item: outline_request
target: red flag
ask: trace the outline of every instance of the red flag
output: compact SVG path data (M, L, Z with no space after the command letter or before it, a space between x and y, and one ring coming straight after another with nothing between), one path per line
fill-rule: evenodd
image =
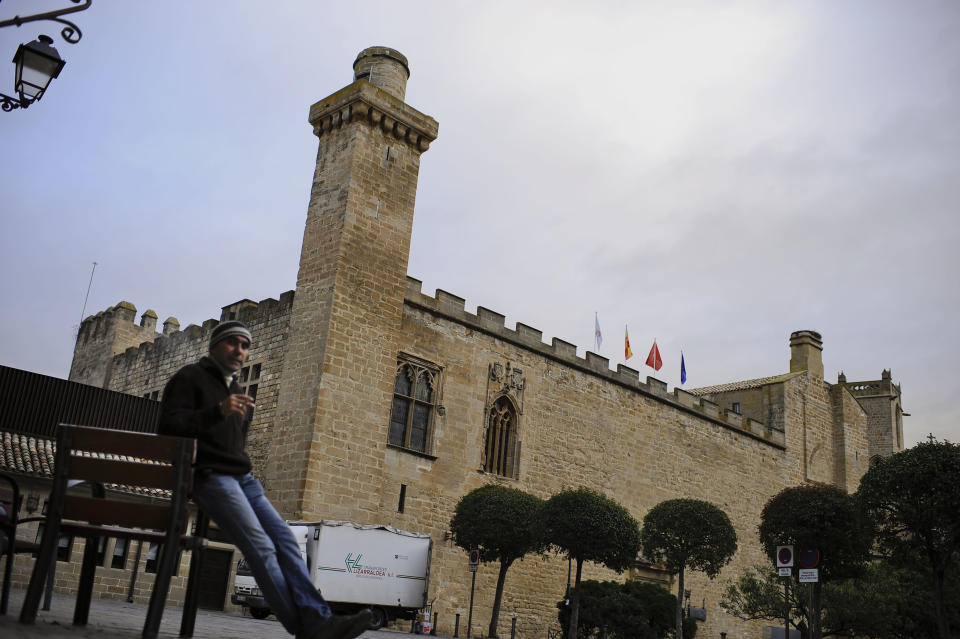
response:
M662 360L657 345L656 341L654 341L645 364L657 371L662 367Z

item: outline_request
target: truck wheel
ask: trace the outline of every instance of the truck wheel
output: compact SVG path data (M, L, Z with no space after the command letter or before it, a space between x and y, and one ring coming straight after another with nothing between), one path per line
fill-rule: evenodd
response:
M271 614L270 608L261 608L251 607L250 610L251 616L258 620L265 619Z
M374 607L371 609L372 619L370 623L370 629L375 630L382 628L387 624L388 618L386 611L382 608L378 607Z

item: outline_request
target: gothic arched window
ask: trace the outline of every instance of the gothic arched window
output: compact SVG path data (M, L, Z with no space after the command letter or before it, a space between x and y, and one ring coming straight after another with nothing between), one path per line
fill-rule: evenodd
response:
M390 444L425 453L431 453L432 418L437 404L439 377L439 370L434 367L429 368L401 357L398 361L388 439Z
M517 416L516 408L507 397L502 396L494 402L489 412L484 453L484 471L507 477L516 478L518 469Z

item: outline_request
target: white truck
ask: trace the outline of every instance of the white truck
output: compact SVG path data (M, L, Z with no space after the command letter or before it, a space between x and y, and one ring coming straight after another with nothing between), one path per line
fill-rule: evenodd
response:
M380 628L395 618L413 619L417 612L426 606L432 543L429 535L404 531L383 525L363 525L345 521L323 520L315 522L288 522L301 547L314 584L323 594L335 613L349 614L367 606L373 613L372 629ZM271 613L243 559L238 564L232 603L249 607L254 618L264 618Z

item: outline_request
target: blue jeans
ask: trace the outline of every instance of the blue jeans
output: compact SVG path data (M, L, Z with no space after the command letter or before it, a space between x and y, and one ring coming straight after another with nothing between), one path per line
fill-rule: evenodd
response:
M302 633L332 614L330 608L311 581L297 542L289 527L265 496L260 482L250 474L238 476L213 473L207 476L197 475L193 493L194 499L237 547L246 559L267 603L287 631L295 635Z

